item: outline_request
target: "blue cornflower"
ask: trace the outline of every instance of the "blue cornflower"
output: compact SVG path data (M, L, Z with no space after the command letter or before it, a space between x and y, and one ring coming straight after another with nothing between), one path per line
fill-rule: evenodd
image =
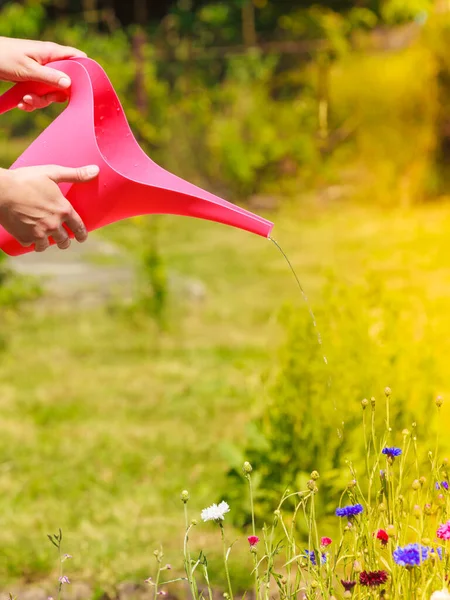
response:
M436 490L443 489L445 489L447 492L449 489L449 484L447 481L444 481L440 482L436 482L435 486Z
M415 543L406 545L404 548L399 547L393 552L393 556L395 561L399 566L408 567L418 566L422 563L428 559L429 548L425 546Z
M384 447L381 453L391 458L399 457L402 453L402 449L397 447Z
M351 505L339 508L337 508L335 512L336 516L341 517L345 517L350 518L355 516L363 512L363 506L360 504L354 504L356 505Z
M309 559L312 565L317 566L317 562L315 553L316 552L305 549L304 553L305 557ZM322 553L321 558L321 564L325 564L327 560L327 557L325 553Z

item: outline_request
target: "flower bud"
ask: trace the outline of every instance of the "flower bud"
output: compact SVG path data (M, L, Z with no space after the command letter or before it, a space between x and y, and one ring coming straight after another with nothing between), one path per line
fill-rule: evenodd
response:
M346 598L352 598L352 592L348 590L346 592L345 590L343 597Z
M428 546L431 544L431 540L428 538L426 537L422 539L422 544Z
M449 460L448 457L446 457L442 460L442 464L445 466L447 466L449 464Z
M443 405L443 400L442 396L437 396L435 402L436 406L439 408Z
M318 586L318 585L317 581L312 580L310 585L312 589L316 589Z
M188 491L187 490L183 490L181 493L181 496L180 496L183 503L187 503L189 500L190 496Z
M420 481L416 479L412 483L412 489L415 490L419 490L421 487Z
M426 484L427 480L426 477L422 476L419 479L419 481L422 486Z
M413 510L413 514L416 518L420 518L421 514L421 507L418 505L414 505Z
M407 429L403 429L402 431L402 435L406 437L410 435L410 431Z
M374 409L376 405L376 401L375 397L372 396L370 400L372 408L373 409Z
M386 397L389 398L391 396L392 392L390 387L386 387L384 391Z
M424 507L424 513L427 515L431 515L432 513L432 509L431 504L427 503Z
M355 560L353 564L353 570L356 572L354 573L359 573L363 571L361 564L358 560Z
M354 480L349 481L347 485L348 489L352 489L357 486L355 485L357 484L356 480L352 479Z
M245 463L244 461L243 470L244 474L249 474L251 473L253 469L251 464L249 463L251 462L246 461Z
M320 477L319 473L317 471L313 471L311 474L311 479L315 481L319 479Z
M391 524L390 524L386 526L386 531L389 537L395 537L397 532L395 525Z
M361 407L362 405L363 410L365 410L369 404L369 401L367 399L363 399L361 402Z
M386 512L386 505L384 503L380 503L378 507L379 512L383 513Z
M192 519L191 521L191 525L194 526L196 526L198 523L197 519Z

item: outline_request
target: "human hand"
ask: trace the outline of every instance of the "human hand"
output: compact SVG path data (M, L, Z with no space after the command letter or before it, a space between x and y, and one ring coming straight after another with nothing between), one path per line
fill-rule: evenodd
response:
M76 57L86 57L85 53L71 47L66 47L50 42L6 38L0 36L0 80L15 82L31 81L48 84L58 89L57 91L41 96L34 94L25 95L18 107L23 110L30 111L39 108L43 108L54 102L65 102L71 82L67 74L46 66L50 61L61 60Z
M87 230L80 217L69 202L63 195L57 184L64 182L76 183L87 182L98 176L99 169L96 165L74 169L51 165L47 166L26 167L10 170L0 169L0 224L15 238L24 246L35 244L35 252L41 252L49 247L49 236L53 239L62 250L70 246L69 234L63 225L65 223L80 243L87 239Z

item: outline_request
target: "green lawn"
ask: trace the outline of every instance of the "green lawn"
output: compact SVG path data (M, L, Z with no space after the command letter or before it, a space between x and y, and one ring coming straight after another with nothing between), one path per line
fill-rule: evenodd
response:
M203 302L178 296L171 300L171 320L166 331L161 332L147 319L130 320L111 310L34 312L30 307L4 320L2 327L10 343L0 362L0 579L3 587L17 580L40 580L54 574L55 556L45 534L62 529L65 535L65 550L74 556L69 570L73 580L84 579L103 585L148 575L154 549L162 542L168 562L180 566L183 522L179 492L186 487L191 493L193 514L221 497L227 466L220 444L244 441L246 424L265 397L265 381L276 365L276 352L283 335L276 318L284 302L297 303L299 312L305 309L294 281L282 257L270 242L220 225L184 219L159 217L161 249L169 271L203 281L208 291ZM277 217L274 235L290 257L314 306L322 304L323 281L329 271L337 275L346 286L354 286L376 272L391 292L417 310L417 319L433 323L433 351L440 371L439 385L446 385L450 339L450 205L409 210L385 211L344 207L315 210L295 206ZM129 223L111 227L105 234L136 251L135 230ZM194 543L200 547L216 532L210 527L198 525ZM405 347L421 343L415 339L404 339Z

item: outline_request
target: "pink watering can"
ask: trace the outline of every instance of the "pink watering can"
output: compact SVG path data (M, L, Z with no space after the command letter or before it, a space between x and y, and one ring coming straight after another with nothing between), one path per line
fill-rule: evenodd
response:
M139 146L131 131L122 107L109 79L100 65L91 59L78 58L54 62L50 66L69 75L72 81L69 104L56 120L32 143L11 168L54 164L67 167L78 167L93 163L100 167L100 173L96 181L80 184L60 184L61 190L84 221L88 232L120 220L139 215L154 214L169 214L191 216L230 225L268 238L274 224L258 216L199 188L166 171L151 160ZM48 86L37 83L28 82L17 84L0 97L0 114L17 107L26 94L35 93L42 95L52 90ZM31 251L34 247L24 247L0 226L0 249L10 255L19 255Z

